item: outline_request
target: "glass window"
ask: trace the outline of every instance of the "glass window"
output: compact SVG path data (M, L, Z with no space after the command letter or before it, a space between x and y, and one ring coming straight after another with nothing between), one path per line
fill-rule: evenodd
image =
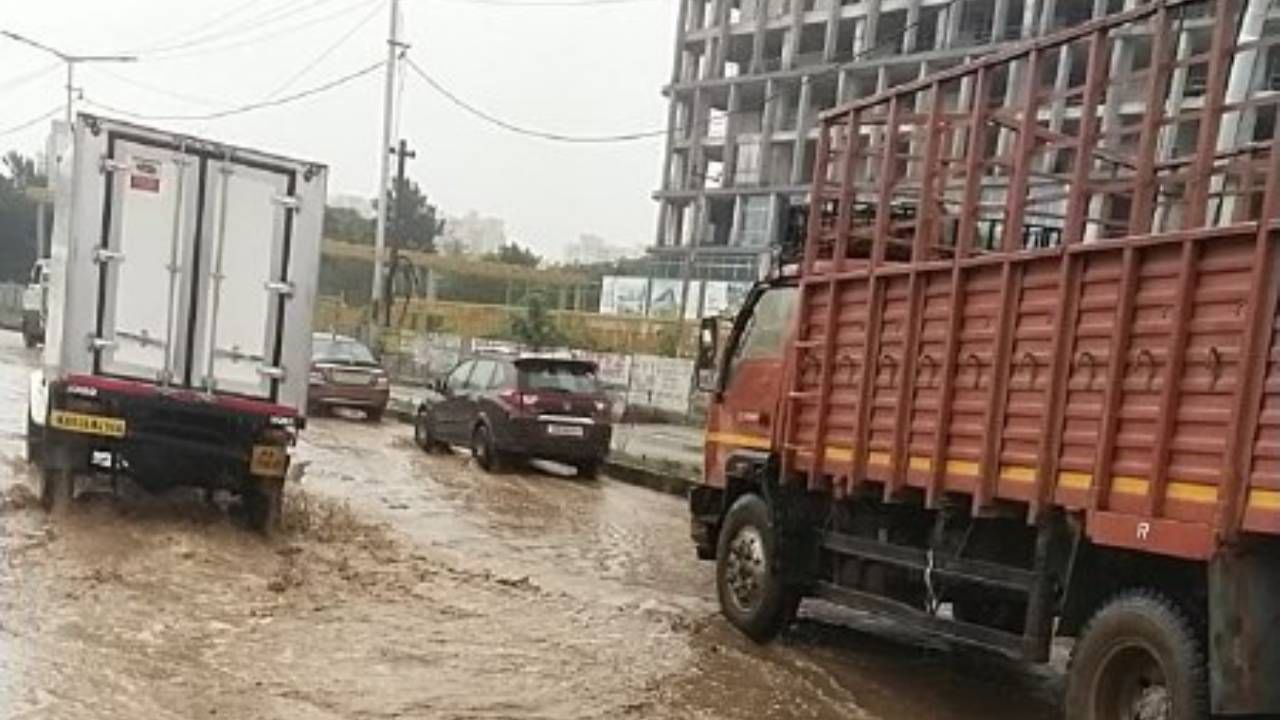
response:
M784 343L791 326L798 290L794 287L777 287L769 290L759 296L735 346L731 360L730 375L739 362L750 359L776 359L782 357Z
M594 364L585 362L522 362L519 366L523 389L532 391L578 393L591 393L599 391Z
M489 387L493 389L503 388L509 385L513 376L512 372L508 364L504 362L497 362L495 365L493 376L490 382Z
M467 384L467 389L473 391L479 391L489 389L494 373L496 364L493 360L480 360L475 363L475 368L471 375Z
M465 385L468 377L474 364L472 361L467 361L456 367L450 374L447 380L446 386L449 391L455 393L461 391Z
M314 362L369 366L376 366L378 363L368 348L358 341L347 337L328 335L313 336L313 346L312 357Z

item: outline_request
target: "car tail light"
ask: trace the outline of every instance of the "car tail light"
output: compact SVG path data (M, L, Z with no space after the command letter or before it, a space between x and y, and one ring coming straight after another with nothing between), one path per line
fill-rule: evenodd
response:
M498 394L500 400L510 411L518 413L527 411L535 407L538 401L538 395L530 393L524 393L517 390L506 390Z
M311 369L309 379L310 384L317 385L326 383L326 379L323 371L316 369Z
M611 410L611 403L607 400L596 400L594 404L597 414L603 416L609 415Z
M389 377L384 374L375 377L375 387L379 389L386 389L390 387L390 382Z

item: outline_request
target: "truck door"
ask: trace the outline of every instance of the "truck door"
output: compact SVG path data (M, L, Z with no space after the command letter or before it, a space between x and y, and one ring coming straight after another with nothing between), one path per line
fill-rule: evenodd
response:
M785 346L792 336L798 289L793 286L759 287L750 294L726 345L722 368L721 391L710 409L705 449L707 482L714 485L723 485L726 462L733 456L766 457L773 448L774 431L780 404Z
M103 237L93 256L99 271L99 298L96 336L93 342L96 373L161 383L181 378L189 327L184 321L190 307L183 289L191 278L184 270L192 262L199 221L200 172L195 158L174 148L139 140L111 139L108 157L103 160L106 199L102 218Z
M290 170L230 161L208 161L209 180L204 202L209 224L209 242L202 244L196 296L201 299L191 377L193 384L203 388L274 400L276 384L289 370L281 366L281 339L284 304L291 292L289 262L295 177Z

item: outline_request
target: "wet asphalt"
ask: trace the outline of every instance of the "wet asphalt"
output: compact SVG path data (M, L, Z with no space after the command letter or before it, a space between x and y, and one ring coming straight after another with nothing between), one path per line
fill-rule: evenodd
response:
M576 479L568 469L539 464L496 475L485 474L461 452L428 455L413 445L407 426L337 417L313 421L296 449L301 478L290 487L285 531L268 542L247 531L232 499L211 503L181 490L158 498L87 479L68 512L50 518L32 502L35 477L23 459L27 378L40 359L13 333L0 332L0 718L813 718L1040 720L1057 717L1058 675L986 654L927 642L896 626L881 624L819 603L805 604L797 624L772 645L757 646L730 628L715 608L713 565L694 560L682 499L614 481Z

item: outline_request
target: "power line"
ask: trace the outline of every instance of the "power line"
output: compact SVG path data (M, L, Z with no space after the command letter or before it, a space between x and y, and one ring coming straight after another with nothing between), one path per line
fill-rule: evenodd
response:
M161 50L166 47L171 47L191 38L205 36L218 26L233 18L245 10L264 1L262 0L247 0L220 15L203 22L197 26L191 26L173 35L171 40L144 47L135 48L132 52L138 54L142 54Z
M362 0L358 2L344 6L336 10L281 29L230 43L205 47L203 42L186 52L170 52L148 55L145 59L159 61L190 58L219 53L257 44L299 31L367 7L370 0ZM332 0L321 0L326 3Z
M56 61L48 65L37 69L28 73L21 74L0 83L0 90L9 91L42 77L50 73L62 65L61 61Z
M184 115L151 115L137 113L85 98L85 102L96 107L132 118L153 121L202 120L220 119L253 111L287 104L326 92L351 82L383 67L381 61L356 71L311 88L278 98L256 102L211 113Z
M267 95L268 99L276 97L290 88L299 79L326 59L373 19L382 9L386 5L385 1L374 4L372 11L359 21L332 44L290 77L278 87Z
M153 46L144 52L149 55L169 55L175 51L202 46L245 32L257 30L281 20L293 17L333 1L331 0L290 0L282 5L277 5L230 27L214 30L208 30L184 41L167 45ZM225 21L230 12L222 17Z
M36 125L42 121L52 118L62 111L63 106L60 104L38 116L22 123L8 128L0 129L0 136L7 136L24 130Z
M406 56L405 61L411 69L438 93L455 105L472 115L503 129L518 134L551 141L581 144L600 144L636 141L666 134L667 129L628 133L587 136L572 135L523 127L497 117L467 102L449 90L419 67L413 59Z
M440 0L448 3L510 7L527 7L531 8L548 7L566 7L570 8L642 3L652 2L655 0Z

